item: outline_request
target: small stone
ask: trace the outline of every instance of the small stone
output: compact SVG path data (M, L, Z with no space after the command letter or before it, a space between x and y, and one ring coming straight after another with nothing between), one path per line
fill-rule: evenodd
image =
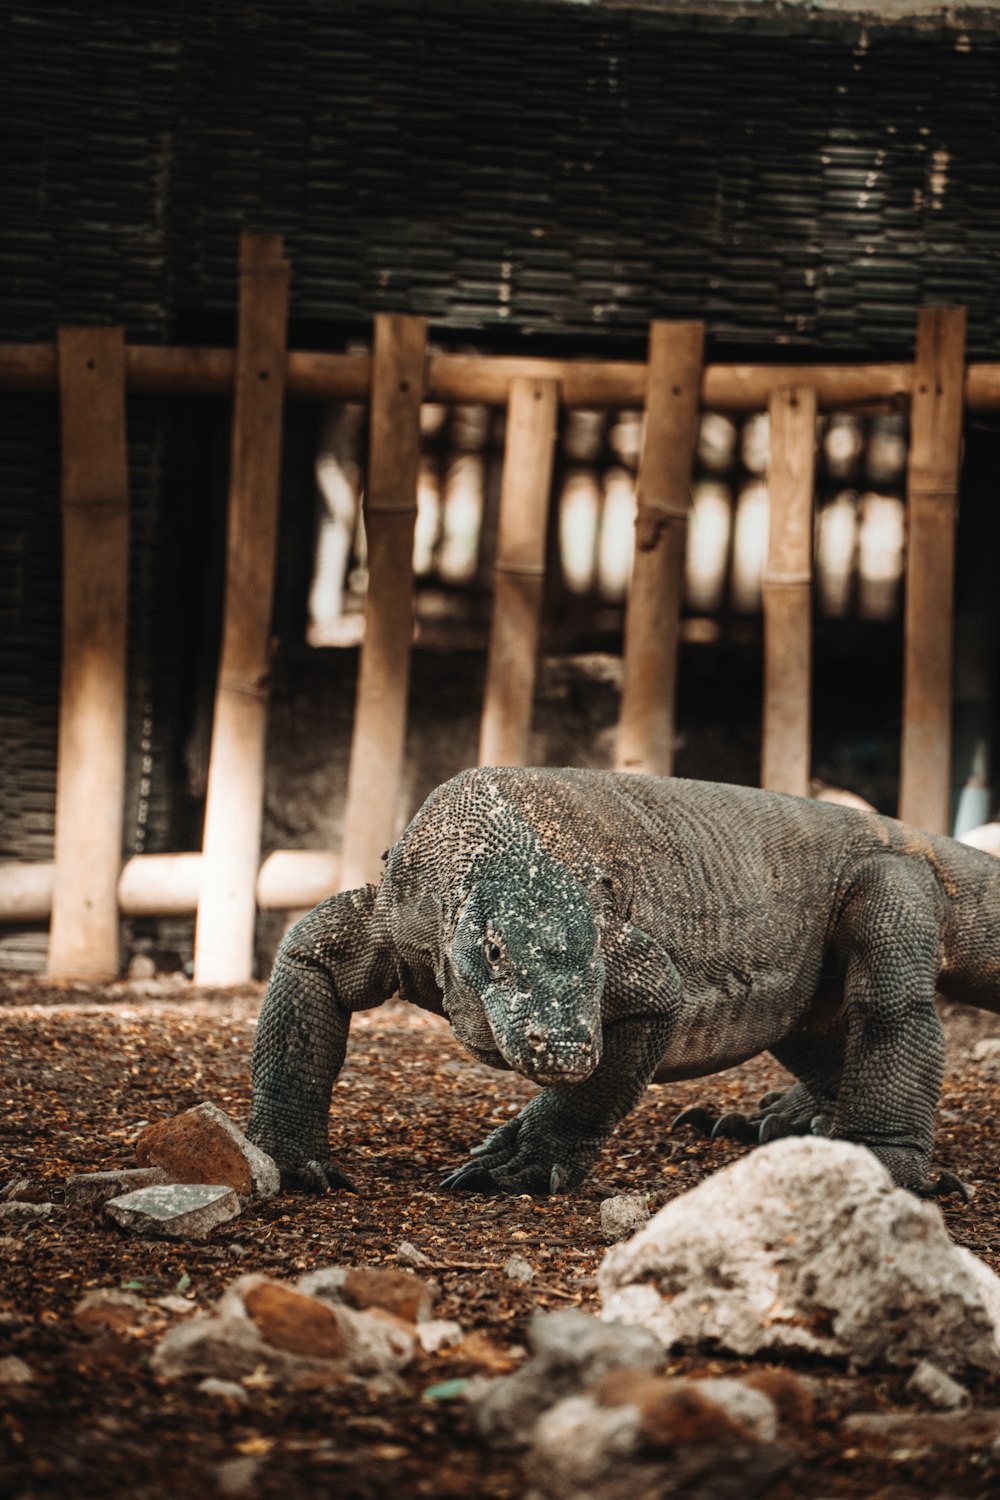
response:
M984 1076L989 1079L1000 1078L1000 1038L987 1038L976 1042L973 1048L973 1057L979 1065Z
M503 1266L503 1274L510 1281L526 1285L532 1281L534 1276L534 1270L529 1261L523 1255L515 1254L509 1257Z
M156 1299L156 1306L171 1314L183 1316L189 1315L197 1310L197 1303L175 1293L162 1295Z
M205 1102L170 1119L148 1126L136 1141L136 1159L139 1166L158 1166L164 1169L173 1181L185 1183L225 1183L244 1200L273 1197L280 1189L280 1174L272 1158L251 1142L226 1114L211 1102Z
M49 1219L53 1212L55 1205L51 1203L39 1203L10 1200L0 1204L0 1229L6 1230L15 1227L24 1227Z
M638 1430L646 1443L658 1449L668 1449L683 1443L731 1441L773 1441L777 1432L776 1410L769 1398L736 1380L724 1379L689 1380L653 1375L646 1371L628 1369L609 1372L589 1388L589 1395L602 1407L630 1405L639 1412Z
M441 1349L453 1347L461 1343L464 1335L461 1325L454 1321L434 1319L417 1324L416 1329L417 1340L423 1351L428 1354L438 1353Z
M249 1401L249 1394L244 1385L236 1381L223 1379L216 1377L206 1377L199 1382L197 1389L205 1395L217 1397L243 1405Z
M104 1331L123 1333L141 1325L149 1319L150 1311L145 1301L135 1294L113 1288L98 1288L87 1292L77 1303L72 1312L73 1321L79 1330L91 1335Z
M344 1301L359 1310L379 1308L409 1323L416 1323L430 1319L432 1307L431 1292L425 1283L410 1271L359 1268L348 1270L343 1286L342 1295Z
M26 1177L16 1177L9 1180L0 1191L0 1203L11 1201L27 1201L25 1196L31 1189L30 1179Z
M224 1461L216 1466L215 1473L216 1487L222 1495L234 1500L252 1493L261 1467L261 1460L253 1455L242 1455Z
M66 1180L65 1191L65 1201L68 1207L80 1210L100 1211L111 1198L119 1197L143 1187L166 1184L170 1181L168 1174L158 1167L148 1167L75 1174L70 1175Z
M396 1249L396 1258L402 1265L417 1269L433 1265L432 1259L410 1241L401 1240Z
M907 1389L923 1398L931 1406L940 1410L957 1411L971 1406L971 1397L968 1390L930 1360L924 1359L918 1364L907 1382Z
M606 1370L630 1366L647 1369L659 1368L665 1360L665 1352L656 1337L644 1329L600 1320L578 1309L567 1309L562 1311L535 1314L529 1326L529 1342L533 1353L555 1368L564 1368L580 1372L581 1381L596 1378Z
M852 1440L863 1438L880 1446L907 1447L916 1455L939 1446L967 1449L1000 1441L1000 1409L989 1408L968 1411L899 1413L853 1413L843 1419L840 1430Z
M601 1322L581 1311L571 1309L534 1316L528 1331L534 1357L510 1375L466 1391L473 1423L480 1436L493 1447L517 1448L529 1445L536 1421L556 1402L610 1372L631 1368L659 1370L666 1354L656 1338L645 1330Z
M634 1193L616 1196L603 1200L600 1205L600 1221L602 1234L607 1242L613 1243L626 1239L647 1223L650 1216L645 1194Z
M205 1238L219 1225L237 1217L240 1211L239 1199L232 1188L224 1185L172 1184L144 1188L107 1201L104 1209L105 1215L131 1233L159 1238L200 1240Z
M128 968L128 978L132 981L142 981L154 978L157 972L155 962L149 954L137 953L131 958Z
M25 1386L33 1383L35 1378L34 1373L26 1362L17 1355L0 1357L0 1388Z
M347 1343L335 1312L325 1302L274 1282L264 1281L248 1288L243 1297L243 1302L249 1316L266 1342L281 1350L314 1359L340 1360L347 1356Z
M801 1429L809 1427L815 1419L816 1400L813 1392L801 1378L786 1370L776 1369L753 1370L741 1378L743 1384L766 1395L773 1404L781 1424ZM832 1383L828 1381L825 1385L820 1384L819 1389L830 1392Z

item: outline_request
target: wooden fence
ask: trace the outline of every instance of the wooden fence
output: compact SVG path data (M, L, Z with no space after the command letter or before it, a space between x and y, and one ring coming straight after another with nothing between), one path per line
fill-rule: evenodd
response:
M645 409L638 475L635 566L626 613L623 690L616 761L620 769L670 774L683 555L699 411L771 411L771 532L764 582L765 666L762 783L806 795L810 760L810 646L816 413L910 404L901 818L932 831L945 831L949 796L953 553L963 411L1000 408L1000 364L966 364L964 310L921 309L913 363L830 365L705 365L702 324L654 322L646 362L428 354L423 318L376 315L372 355L289 351L284 347L289 276L279 237L244 234L241 244L239 322L236 350L127 346L120 329L63 329L56 345L0 346L0 390L59 390L62 418L63 648L54 863L0 863L0 922L51 920L49 974L98 980L119 969L118 915L196 913L195 980L236 984L250 977L255 908L292 910L379 876L381 852L393 839L404 745L413 619L412 561L422 401L505 404L508 416L493 610L480 748L485 763L520 763L527 754L544 564L544 538L558 406ZM151 393L234 393L223 636L216 692L202 853L134 856L121 867L128 525L124 407L126 389ZM271 601L275 562L282 411L285 398L370 402L370 445L364 503L369 579L342 848L339 854L280 850L259 866Z

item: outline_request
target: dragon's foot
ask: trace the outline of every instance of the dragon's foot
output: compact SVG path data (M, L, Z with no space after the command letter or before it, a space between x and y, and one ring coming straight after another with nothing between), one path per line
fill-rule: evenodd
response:
M312 1159L293 1162L278 1162L282 1190L295 1189L315 1194L322 1194L332 1189L340 1189L354 1193L358 1191L352 1180L331 1162L327 1160Z
M941 1198L956 1196L966 1203L971 1200L972 1191L951 1171L942 1171L935 1182L930 1180L928 1152L914 1146L861 1141L878 1159L885 1166L896 1185L907 1189L924 1198Z
M786 1091L772 1091L763 1097L755 1114L747 1115L741 1112L728 1112L720 1115L700 1106L689 1108L677 1115L672 1123L672 1130L688 1124L711 1139L730 1139L748 1145L763 1144L771 1140L790 1135L828 1135L832 1110L800 1084Z
M560 1130L543 1104L544 1094L536 1097L518 1116L494 1130L481 1145L473 1149L470 1160L446 1177L442 1184L444 1190L475 1192L491 1195L524 1193L544 1195L570 1191L582 1181L600 1148L601 1142L581 1139L564 1128Z

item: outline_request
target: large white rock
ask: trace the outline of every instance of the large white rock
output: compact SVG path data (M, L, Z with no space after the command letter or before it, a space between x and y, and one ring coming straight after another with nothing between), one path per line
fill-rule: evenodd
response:
M785 1138L753 1151L665 1206L638 1235L609 1251L598 1273L604 1319L645 1326L667 1346L711 1344L741 1354L800 1351L847 1359L853 1366L914 1366L925 1356L953 1374L974 1367L1000 1373L1000 1282L987 1267L953 1245L937 1206L894 1186L883 1166L864 1147L818 1137Z

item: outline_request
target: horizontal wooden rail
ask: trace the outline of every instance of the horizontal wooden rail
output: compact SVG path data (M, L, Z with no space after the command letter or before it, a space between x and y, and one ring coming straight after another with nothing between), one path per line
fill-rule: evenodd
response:
M506 406L511 381L517 377L558 381L564 406L591 408L642 407L646 384L645 362L437 353L428 356L423 399L448 403L473 402ZM733 411L763 410L773 390L804 385L814 390L821 411L908 401L913 389L913 364L906 362L854 364L710 364L704 368L700 399L702 407ZM129 391L150 394L227 395L234 387L235 354L231 349L134 345L126 346L126 380ZM368 401L371 381L371 360L369 354L289 351L286 366L286 395L298 399ZM0 344L0 391L53 391L58 387L55 344ZM966 367L965 404L970 410L1000 410L1000 362L971 363Z
M198 906L203 866L200 852L132 856L123 866L117 884L118 909L123 916L182 916L194 914ZM270 853L258 870L255 888L257 907L267 911L292 911L311 908L336 889L340 863L338 854L325 851L281 850ZM0 924L23 925L47 920L51 912L56 865L52 862L9 862L0 862Z

